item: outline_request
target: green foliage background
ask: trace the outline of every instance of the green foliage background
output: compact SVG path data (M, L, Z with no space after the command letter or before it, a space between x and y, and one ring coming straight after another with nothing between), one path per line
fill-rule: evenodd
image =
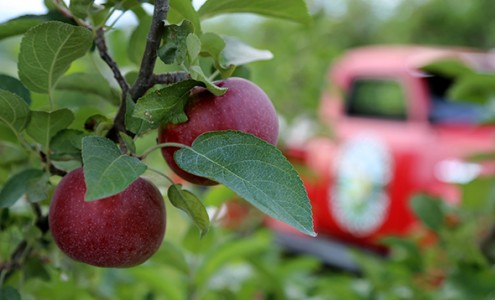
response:
M93 268L67 259L50 243L41 246L38 255L29 259L23 271L17 273L5 284L17 288L23 299L322 299L490 299L494 297L494 272L489 260L495 254L492 245L480 250L476 246L487 227L493 223L493 178L476 181L464 186L465 200L461 208L435 207L436 215L430 216L432 201L426 197L418 198L417 212L427 224L433 222L440 244L423 250L416 242L424 238L425 232L420 231L409 240L390 239L385 242L393 248L390 259L384 261L355 254L364 271L361 277L343 273L324 266L314 258L285 256L274 244L272 233L258 229L259 217L255 211L237 233L214 227L203 240L198 239L198 232L183 214L170 208L166 241L158 253L146 264L129 270ZM312 24L298 25L286 21L236 15L207 22L202 26L213 31L241 37L255 47L272 51L275 59L251 64L245 72L266 91L281 114L290 120L303 113L316 120L320 93L329 86L325 74L333 59L350 47L381 43L415 43L465 46L489 49L495 45L495 2L488 0L472 1L418 0L402 1L389 13L384 14L376 4L366 0L335 1L335 5L323 10L324 1L307 1L312 11ZM31 226L32 212L24 206L9 211L3 209L0 218L0 261L4 260L23 236L34 242L41 234ZM87 117L96 114L108 116L114 111L110 98L95 94L83 97L78 91L59 89L55 99L63 99L64 104L77 115L72 127L81 127ZM133 46L125 41L132 35L127 27L109 33L110 52L123 68L132 69L136 64ZM17 74L18 37L0 41L0 57L4 74ZM94 56L87 56L71 66L69 73L90 73L99 67ZM207 192L206 205L216 206L215 199L233 196L220 188ZM32 94L32 109L44 109L47 101L42 94ZM154 144L154 137L147 136L137 144L138 152ZM166 168L158 152L148 158L157 169ZM16 169L0 168L0 184L4 183ZM444 221L447 216L456 216L460 225L451 227ZM4 286L0 293L0 299L11 297L14 293ZM0 128L1 139L14 140L14 136ZM26 155L19 153L19 159L32 159ZM102 73L111 77L109 70L103 69ZM7 226L9 222L15 222L17 226ZM18 216L10 219L9 213ZM110 88L107 95L114 95Z

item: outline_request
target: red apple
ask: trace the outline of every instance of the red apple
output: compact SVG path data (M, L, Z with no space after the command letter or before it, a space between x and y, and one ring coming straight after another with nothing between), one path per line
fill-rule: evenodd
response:
M204 88L195 88L191 93L190 99L185 111L188 117L188 121L177 125L171 124L159 128L158 143L174 142L190 146L197 137L205 132L225 130L236 130L251 134L272 144L276 144L278 137L278 120L276 112L268 96L256 84L241 78L231 78L215 82L216 86L228 88L227 92L221 96L216 96ZM162 148L163 157L174 172L184 179L192 183L204 185L212 185L217 183L212 180L194 175L183 170L176 164L173 158L178 148L172 147Z
M66 175L61 181L55 191L52 200L49 213L49 224L54 239L59 248L72 259L99 267L130 267L143 263L157 251L161 244L165 231L166 213L162 196L156 187L148 181L141 178L137 179L122 192L113 196L88 202L83 199L86 191L83 169L79 168Z

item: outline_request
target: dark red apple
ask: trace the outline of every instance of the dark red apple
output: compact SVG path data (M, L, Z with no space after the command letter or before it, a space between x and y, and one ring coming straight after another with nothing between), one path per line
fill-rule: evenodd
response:
M154 254L160 246L164 236L166 221L165 208L162 196L156 187L148 181L141 178L136 179L126 190L118 194L98 200L86 202L84 196L86 189L84 178L83 169L79 168L66 175L61 181L55 191L52 200L49 213L49 224L54 239L59 248L72 259L99 267L131 267L142 263Z
M177 125L172 124L159 128L158 143L174 142L190 146L197 137L205 132L225 130L236 130L251 134L272 144L276 144L278 137L278 120L276 112L270 100L263 90L250 81L240 78L231 78L215 82L216 86L229 88L223 96L216 96L204 88L195 88L191 93L190 99L185 111L188 117L188 121ZM172 147L161 148L163 156L170 167L177 175L192 183L203 185L212 185L217 183L212 180L194 175L183 170L175 163L173 157L178 148Z

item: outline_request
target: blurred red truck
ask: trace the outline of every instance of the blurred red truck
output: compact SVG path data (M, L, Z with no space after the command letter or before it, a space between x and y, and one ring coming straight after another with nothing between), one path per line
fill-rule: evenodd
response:
M289 143L285 152L290 160L303 166L313 174L303 177L312 205L315 229L319 236L313 239L298 235L285 225L273 220L269 221L270 226L277 230L279 242L295 250L313 253L330 262L352 270L353 266L345 249L351 245L371 249L376 247L380 238L389 235L406 235L417 223L417 219L411 210L409 203L413 195L423 193L438 197L455 206L462 198L457 184L467 183L487 171L485 167L464 159L471 154L493 150L495 131L493 127L480 125L488 110L476 104L448 99L447 92L456 79L446 73L425 71L424 67L435 62L444 61L459 63L478 72L494 71L495 59L492 54L463 49L414 46L373 46L350 50L332 64L328 77L329 90L322 95L319 114L321 123L329 128L332 136L311 137L302 144L293 145Z

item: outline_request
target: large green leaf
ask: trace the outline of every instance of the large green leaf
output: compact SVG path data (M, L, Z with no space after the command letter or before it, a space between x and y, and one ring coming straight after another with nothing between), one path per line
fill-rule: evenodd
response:
M167 194L170 201L174 206L180 209L189 215L199 229L201 237L205 235L208 231L209 225L210 223L208 214L204 205L194 194L189 191L182 189L182 185L173 185L169 187Z
M11 177L5 184L0 192L0 208L10 207L23 195L30 192L30 185L34 182L31 180L41 179L45 174L42 170L36 169L27 169L16 174Z
M35 92L45 93L52 89L56 82L65 72L73 61L82 56L88 51L92 44L93 38L91 31L81 27L71 25L56 21L50 21L39 25L30 29L24 36L21 43L18 67L19 73L19 77L26 87Z
M8 126L11 130L17 134L23 130L26 126L29 120L30 115L30 111L28 106L26 102L20 97L12 92L0 89L0 123L3 123Z
M280 18L306 24L311 23L311 18L309 14L308 9L304 0L288 0L284 1L276 0L252 0L248 1L244 0L208 0L199 10L200 17L204 19L207 18L222 14L235 13L253 13L265 16Z
M104 77L97 73L73 73L66 76L61 77L56 87L59 90L75 91L80 92L85 94L89 94L98 96L112 104L117 106L120 102L120 96L118 91L114 89Z
M66 128L73 122L74 118L74 114L68 109L62 109L51 112L37 111L32 112L31 120L27 129L27 133L37 142L41 144L45 150L49 148L51 138L55 136L59 131Z
M184 111L184 108L189 98L190 90L196 86L202 85L202 83L194 80L185 80L158 90L152 92L139 99L134 109L133 117L145 120L151 128L157 128L162 124L169 123L173 123L175 124L187 121L187 116Z
M85 196L86 201L90 201L100 199L114 195L123 191L143 173L146 169L146 165L136 158L121 154L117 146L111 140L101 137L89 136L82 139L82 154L84 169L84 175L87 188Z
M314 235L311 208L310 202L302 182L297 173L281 152L272 145L252 135L237 131L218 131L205 133L196 139L191 147L182 148L176 152L175 159L178 165L188 172L220 182L234 191L240 196L270 216L286 223L306 234Z

